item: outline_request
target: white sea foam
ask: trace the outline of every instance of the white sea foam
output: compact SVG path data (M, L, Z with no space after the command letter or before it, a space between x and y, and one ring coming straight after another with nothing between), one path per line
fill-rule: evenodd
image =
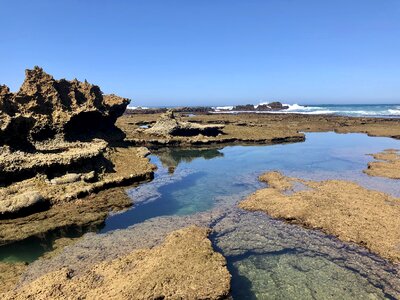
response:
M392 115L400 115L400 106L396 107L396 109L388 109L388 112Z
M140 106L128 106L127 109L137 110L138 109L148 109L148 107Z
M229 110L233 110L234 106L219 106L217 107L212 107L215 111L219 111L224 110L222 111Z

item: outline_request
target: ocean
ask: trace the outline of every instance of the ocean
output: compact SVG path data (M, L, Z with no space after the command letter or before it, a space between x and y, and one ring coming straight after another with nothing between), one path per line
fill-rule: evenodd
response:
M362 117L379 117L400 118L400 104L316 104L310 105L288 104L283 104L290 107L288 109L274 112L265 112L261 111L257 113L290 113L314 115L316 114L349 116ZM234 106L213 106L213 112L220 113L238 113L233 110ZM137 107L131 106L127 109L140 109L162 108L162 106L152 107ZM172 108L175 106L169 106L166 108ZM263 104L269 104L267 103L260 103L259 105ZM254 104L255 109L258 105L255 105Z
M371 117L400 117L400 104L349 104L345 105L341 104L301 105L297 104L283 104L289 106L289 108L285 110L274 112L272 113L289 113L308 114L313 115L313 114L336 115L346 116ZM214 107L217 112L233 113L233 106L221 106L219 107Z

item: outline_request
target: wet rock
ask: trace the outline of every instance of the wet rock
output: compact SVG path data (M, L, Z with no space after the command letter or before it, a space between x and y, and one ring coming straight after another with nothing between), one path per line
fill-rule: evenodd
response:
M207 238L208 229L193 226L176 231L168 235L162 244L151 249L139 249L119 258L94 265L93 267L78 274L72 269L65 268L55 272L47 274L28 284L19 288L15 292L4 295L3 299L24 299L32 297L37 298L65 299L73 295L78 298L96 299L101 298L130 299L134 298L147 299L220 299L228 297L230 286L230 275L226 267L226 262L222 255L213 251L211 243Z
M50 75L46 73L40 67L36 67L32 70L26 70L26 77L18 93L10 93L8 87L0 86L0 145L6 144L18 149L34 148L33 142L54 138L57 134L61 134L70 139L78 135L85 135L87 139L91 133L99 133L104 130L112 128L117 118L123 114L129 103L128 99L112 95L103 95L98 86L76 80L68 81L64 79L56 80Z
M400 262L400 250L399 246L400 236L400 221L398 217L400 213L400 199L391 196L382 192L366 189L353 182L341 180L328 180L320 182L309 181L281 176L272 176L267 174L262 177L272 183L269 188L262 189L251 195L239 204L241 208L253 211L262 211L275 218L281 218L291 222L312 228L321 229L325 232L336 236L342 240L359 244L380 255L395 262ZM298 181L310 189L287 194L283 193L282 188L290 186L287 181ZM280 179L284 182L279 184Z
M0 246L20 241L32 237L37 237L38 243L46 241L50 236L59 234L64 235L69 229L80 235L89 230L97 230L107 217L110 212L123 210L131 206L132 202L123 189L119 188L115 188L102 191L96 194L92 194L83 199L79 199L74 201L61 203L50 207L49 209L16 218L0 219Z
M253 111L255 110L255 106L251 104L247 104L245 105L240 105L234 106L233 110L236 111Z
M63 268L71 269L78 276L103 261L108 261L128 255L137 249L154 247L162 242L168 234L175 230L195 224L202 227L212 227L211 239L215 248L227 258L229 270L233 276L232 293L236 295L248 296L265 293L280 295L288 295L296 290L299 297L317 293L323 298L332 296L332 289L342 289L339 294L345 298L352 296L359 292L363 295L367 294L378 299L383 295L397 299L400 295L400 280L397 275L400 270L397 266L370 253L365 249L354 244L347 244L318 231L310 230L269 218L264 213L248 212L231 206L222 206L213 210L189 216L160 217L151 219L123 230L117 230L100 235L88 234L73 245L65 248L61 253L50 260L39 260L33 263L22 277L20 286L24 286L49 273L56 272ZM285 283L287 290L280 288L279 282ZM273 279L266 288L268 277Z
M238 105L233 107L233 111L245 111L249 112L256 111L275 111L284 110L289 108L289 106L285 105L284 105L280 102L273 102L266 104L254 105L250 104L242 105Z

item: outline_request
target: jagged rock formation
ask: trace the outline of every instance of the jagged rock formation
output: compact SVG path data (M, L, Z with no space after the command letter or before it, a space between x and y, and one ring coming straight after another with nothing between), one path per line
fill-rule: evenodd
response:
M194 136L198 135L211 136L216 136L223 132L221 131L224 127L224 125L204 125L182 121L176 118L172 110L168 110L165 114L162 114L155 124L150 128L146 129L146 133L161 136Z
M152 177L153 169L143 149L131 147L119 138L122 132L114 124L118 117L122 115L129 103L129 99L119 97L115 95L104 95L98 86L76 80L68 81L64 79L57 80L36 66L33 70L26 70L26 79L17 93L11 93L7 86L0 86L0 220L20 218L49 209L53 206L72 201L108 188L146 180ZM110 143L111 139L119 142ZM0 233L0 240L4 238Z
M76 135L87 134L94 131L98 132L112 127L118 117L122 115L129 103L129 99L119 97L115 95L103 95L99 87L91 84L86 81L81 82L76 79L69 81L64 79L56 80L50 75L44 72L42 68L36 67L32 70L26 70L26 77L18 93L11 93L8 87L4 85L0 86L0 145L6 144L16 148L26 148L34 142L53 138L58 134L70 138Z

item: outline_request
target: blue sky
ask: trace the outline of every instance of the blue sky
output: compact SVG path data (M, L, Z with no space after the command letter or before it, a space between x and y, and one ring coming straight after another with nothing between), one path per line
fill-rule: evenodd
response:
M0 0L0 83L8 85L15 92L24 79L24 69L39 65L56 78L76 78L98 84L105 93L113 93L133 99L132 105L152 106L157 105L218 105L277 100L289 103L400 103L400 0L262 0L258 1L246 0L145 0L141 1L103 0L34 1Z

